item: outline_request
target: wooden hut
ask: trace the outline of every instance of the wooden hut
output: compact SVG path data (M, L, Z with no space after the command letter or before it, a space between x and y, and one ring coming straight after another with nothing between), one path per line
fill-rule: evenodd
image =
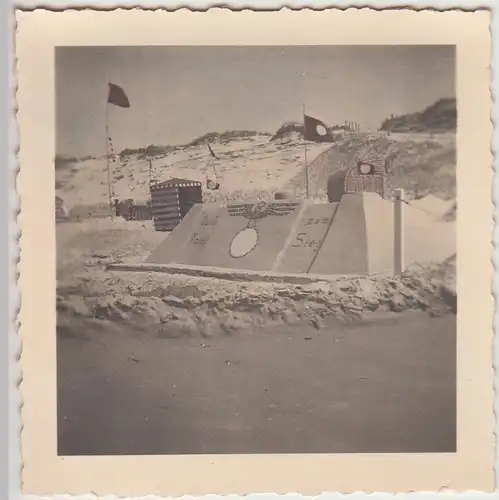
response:
M145 203L140 203L134 204L133 209L133 220L141 221L148 220L152 220L152 214L150 201Z
M347 193L373 192L378 193L383 199L387 194L387 163L385 158L381 157L369 157L358 161L357 164L349 168L342 168L331 174L328 179L327 192L329 202L339 202L342 196Z
M373 192L378 193L383 199L387 193L387 162L386 157L380 156L371 156L358 161L357 165L349 169L346 174L345 181L345 193L366 192Z
M151 208L155 231L170 231L174 229L187 213L194 204L202 203L202 184L200 182L177 178L173 178L166 181L150 185L151 203Z

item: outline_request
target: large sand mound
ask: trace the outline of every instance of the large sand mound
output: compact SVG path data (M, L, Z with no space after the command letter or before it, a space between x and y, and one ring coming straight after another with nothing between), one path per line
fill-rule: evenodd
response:
M308 167L309 191L312 196L322 198L326 196L327 180L330 174L341 168L354 166L359 159L376 154L387 156L389 164L389 185L405 188L408 196L417 198L432 194L445 200L455 198L456 155L455 136L450 134L436 136L432 139L427 135L420 137L416 135L386 136L363 134L349 134L311 161ZM290 181L287 188L292 190L298 195L303 195L305 184L305 173L302 169Z
M244 137L211 144L219 160L212 158L206 145L202 143L175 148L167 153L159 154L152 158L151 180L160 181L175 177L204 182L209 178L215 178L215 173L221 185L220 191L205 192L205 201L222 202L232 199L267 197L274 191L278 190L291 179L304 164L304 145L297 140L284 143L270 143L267 135ZM92 207L102 204L102 210L105 214L108 195L106 162L104 158L98 158L63 163L56 170L56 189L71 210L80 205ZM144 154L133 153L119 158L112 164L113 172L113 188L116 197L120 199L130 198L141 201L149 199L149 165ZM328 148L328 145L310 145L308 153L311 158Z
M90 223L70 223L58 226L58 298L57 303L59 324L71 323L77 317L150 326L161 331L164 336L194 335L209 336L283 324L307 322L319 329L328 318L344 321L359 320L374 313L397 312L412 310L423 310L439 313L456 311L455 259L451 258L443 263L412 267L399 277L367 277L343 278L336 281L296 285L278 283L246 282L153 273L109 272L106 268L108 263L144 257L156 246L163 235L154 232L143 223L127 224L100 220L98 227Z

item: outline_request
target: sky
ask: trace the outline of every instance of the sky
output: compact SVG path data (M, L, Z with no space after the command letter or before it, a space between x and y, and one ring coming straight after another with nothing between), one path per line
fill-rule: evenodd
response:
M106 151L106 109L108 113L109 132L117 152L125 148L143 147L150 144L165 145L184 144L205 133L232 130L253 130L273 133L285 122L302 120L303 104L306 112L330 125L341 124L346 120L358 122L363 129L376 130L387 116L419 111L443 97L455 97L455 46L274 46L232 47L166 46L128 47L57 47L56 52L56 154L70 156L103 155ZM131 108L123 109L107 104L108 82L120 85L129 97Z

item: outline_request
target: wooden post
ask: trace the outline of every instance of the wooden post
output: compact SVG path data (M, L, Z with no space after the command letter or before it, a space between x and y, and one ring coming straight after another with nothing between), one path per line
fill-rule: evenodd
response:
M399 188L394 191L395 198L394 207L394 273L397 274L403 273L405 269L404 256L404 190Z
M110 216L113 221L114 217L113 202L112 200L113 196L112 181L111 168L109 158L110 151L109 144L110 139L109 132L109 104L110 103L106 102L105 128L106 140L106 163L108 186L108 193Z

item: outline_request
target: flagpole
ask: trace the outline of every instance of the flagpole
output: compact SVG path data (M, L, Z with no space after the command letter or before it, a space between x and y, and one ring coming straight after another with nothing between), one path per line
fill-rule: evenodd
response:
M307 151L307 144L305 136L305 104L306 103L302 102L302 108L303 118L304 128L303 132L304 150L305 178L306 190L306 197L308 200L309 196L309 179L308 172Z
M110 103L106 102L106 115L105 119L106 141L106 162L108 182L108 188L109 206L111 219L114 220L112 197L111 176L109 156L109 104Z
M151 188L152 184L152 159L149 155L148 158L148 179L149 187L148 185L149 193L149 199L151 210L152 212L152 192Z

